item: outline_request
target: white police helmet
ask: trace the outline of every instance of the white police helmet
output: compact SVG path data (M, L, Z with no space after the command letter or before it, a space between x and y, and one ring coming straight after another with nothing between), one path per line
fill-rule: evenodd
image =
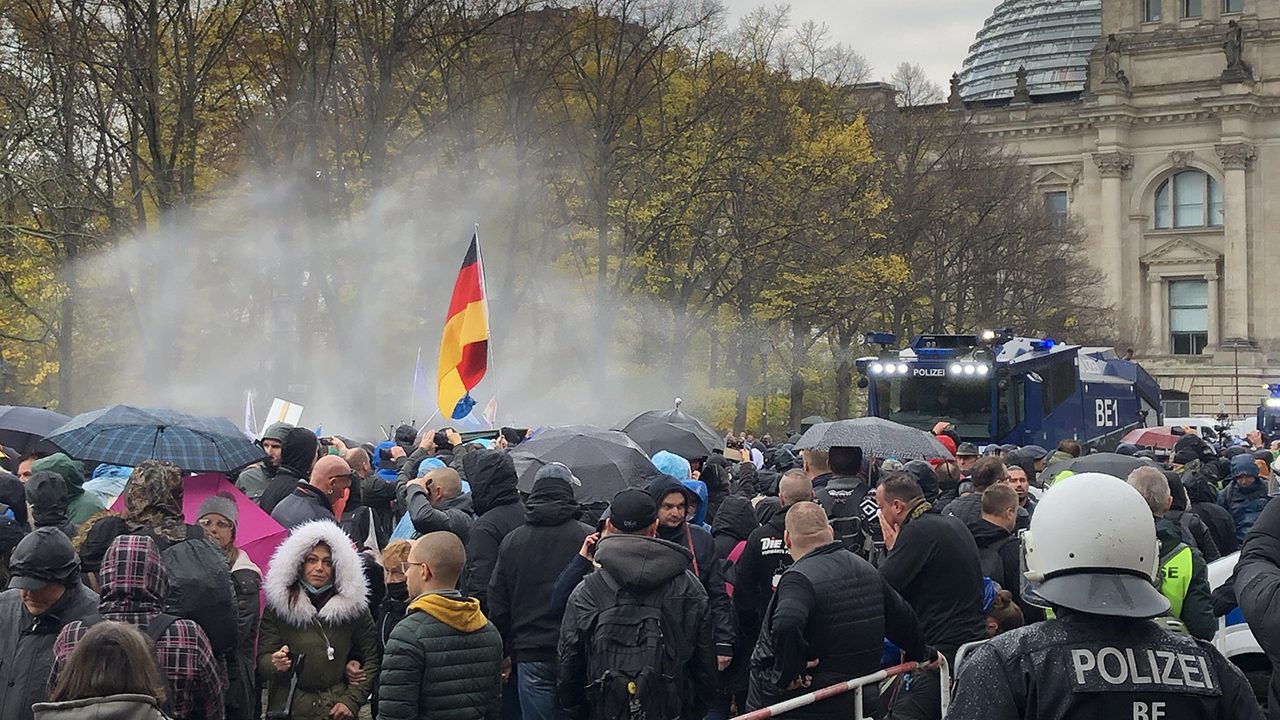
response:
M1171 605L1154 584L1159 568L1159 546L1151 512L1144 498L1122 479L1099 473L1082 473L1059 480L1043 496L1037 505L1030 528L1022 537L1027 579L1033 584L1028 593L1042 604L1100 615L1136 618L1153 618L1167 613Z

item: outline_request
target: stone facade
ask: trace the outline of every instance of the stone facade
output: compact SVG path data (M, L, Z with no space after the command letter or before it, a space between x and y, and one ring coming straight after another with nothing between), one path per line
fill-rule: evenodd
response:
M1104 298L1117 310L1116 338L1132 338L1140 360L1193 415L1251 415L1266 382L1276 382L1280 372L1270 369L1280 357L1280 313L1272 310L1273 270L1280 262L1280 0L1159 0L1159 20L1145 21L1153 0L1102 0L1102 35L1088 58L1088 76L1084 92L967 103L951 111L969 113L980 130L1025 158L1047 200L1065 197L1069 215L1087 234L1087 253L1105 274ZM1201 17L1184 17L1186 9L1199 5Z

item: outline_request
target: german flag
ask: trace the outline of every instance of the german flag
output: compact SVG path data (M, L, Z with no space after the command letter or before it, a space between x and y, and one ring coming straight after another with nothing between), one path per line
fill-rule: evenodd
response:
M483 377L486 371L489 333L483 271L481 263L477 236L473 235L470 245L455 283L443 330L437 370L438 390L438 403L442 417L458 419L468 414L473 401L463 408L469 397L468 393Z

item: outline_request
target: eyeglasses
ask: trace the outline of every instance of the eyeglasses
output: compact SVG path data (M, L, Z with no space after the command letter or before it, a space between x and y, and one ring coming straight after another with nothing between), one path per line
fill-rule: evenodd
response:
M235 526L230 521L210 518L202 518L197 523L203 528L231 529Z
M424 562L418 562L406 561L401 564L401 570L406 576L409 572L409 569L413 566L420 565L424 566L428 564Z

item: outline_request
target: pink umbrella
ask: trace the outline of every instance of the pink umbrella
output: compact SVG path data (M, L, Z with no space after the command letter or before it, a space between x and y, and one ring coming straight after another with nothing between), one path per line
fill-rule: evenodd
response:
M205 499L220 492L224 493L235 499L239 516L236 534L236 546L246 553L265 575L271 557L277 547L289 534L284 528L219 474L201 474L184 478L184 496L183 509L186 522L196 524L198 508ZM124 497L123 493L110 508L114 511L124 511Z

